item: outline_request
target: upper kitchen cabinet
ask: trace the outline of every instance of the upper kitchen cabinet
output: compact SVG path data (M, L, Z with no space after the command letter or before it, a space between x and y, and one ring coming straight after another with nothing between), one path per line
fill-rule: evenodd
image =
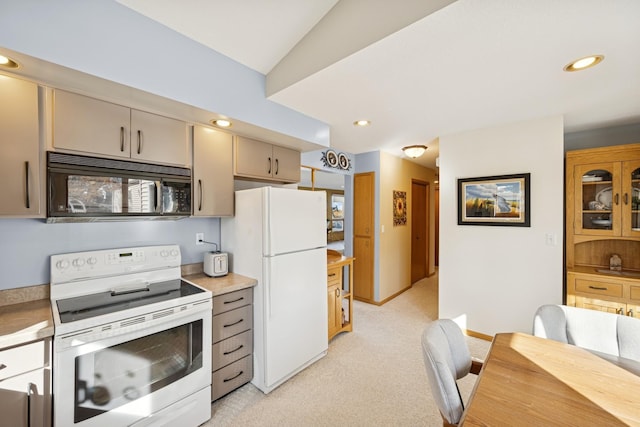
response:
M0 148L2 152L0 159L0 179L3 184L3 202L0 206L0 215L4 216L25 217L41 216L41 180L38 102L38 88L36 84L18 79L0 75Z
M640 143L631 145L572 151L567 153L567 189L568 215L572 220L573 234L586 237L591 236L633 238L640 238Z
M232 161L233 139L232 135L206 127L195 125L193 132L193 192L194 196L193 209L193 216L208 217L233 216L234 192Z
M300 152L292 149L282 147L243 137L237 137L234 146L234 175L238 177L261 180L265 180L281 182L300 182Z
M55 89L54 94L53 123L53 148L58 149L77 151L90 154L129 158L152 163L163 163L184 166L190 166L189 152L186 123L181 121L72 93Z

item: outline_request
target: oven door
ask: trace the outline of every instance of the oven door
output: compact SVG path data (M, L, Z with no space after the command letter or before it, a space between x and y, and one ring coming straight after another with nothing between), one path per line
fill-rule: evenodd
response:
M207 309L149 327L129 327L127 332L114 336L107 331L87 336L79 334L72 338L69 334L55 340L68 340L54 351L54 414L55 426L82 426L129 425L145 418L157 419L157 413L168 412L167 408L181 400L181 405L190 404L184 400L197 395L199 401L190 405L196 409L185 416L183 425L198 425L210 419L211 350L211 310Z

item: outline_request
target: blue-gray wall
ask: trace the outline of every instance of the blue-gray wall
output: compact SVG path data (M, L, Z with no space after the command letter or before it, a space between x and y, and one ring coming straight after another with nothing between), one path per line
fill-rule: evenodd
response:
M205 240L220 243L219 235L219 218L189 218L176 221L139 221L129 222L48 224L39 219L0 219L0 290L49 283L50 273L49 255L81 251L166 244L180 244L183 264L202 262L204 253L215 249L213 245L196 245L195 234L201 232L205 234Z

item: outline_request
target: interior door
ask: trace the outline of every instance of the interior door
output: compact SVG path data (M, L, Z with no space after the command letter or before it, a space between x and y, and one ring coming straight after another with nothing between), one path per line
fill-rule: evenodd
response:
M412 181L411 206L411 236L412 240L411 249L411 282L414 283L423 278L427 277L428 271L428 214L428 184L420 181Z

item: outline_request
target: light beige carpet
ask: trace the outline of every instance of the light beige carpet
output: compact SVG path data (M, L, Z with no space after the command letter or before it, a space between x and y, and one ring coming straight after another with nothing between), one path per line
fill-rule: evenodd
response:
M381 307L354 301L354 332L340 334L331 341L326 356L267 395L250 384L244 386L212 404L212 419L204 426L442 426L442 421L430 393L422 357L420 341L422 331L428 323L437 318L437 275L419 282L409 290ZM491 343L473 338L467 338L472 355L483 360ZM476 379L473 374L459 381L461 393L466 401Z

